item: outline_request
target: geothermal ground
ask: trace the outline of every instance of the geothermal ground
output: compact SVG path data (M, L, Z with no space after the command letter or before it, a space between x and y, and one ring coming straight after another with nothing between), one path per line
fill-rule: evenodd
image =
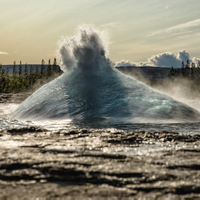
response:
M41 127L32 126L31 127L16 129L8 129L0 132L0 199L104 199L128 199L139 198L162 199L200 199L200 135L184 135L173 132L149 132L145 131L130 132L114 129L83 129L55 132L47 130ZM30 94L17 95L7 94L1 94L0 99L1 103L19 103Z

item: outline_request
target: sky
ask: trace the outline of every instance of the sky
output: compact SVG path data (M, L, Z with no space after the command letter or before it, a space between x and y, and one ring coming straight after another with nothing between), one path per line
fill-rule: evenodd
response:
M179 63L182 57L186 57L195 62L200 61L200 0L194 0L131 0L69 0L0 0L0 63L5 64L12 64L13 61L31 64L39 64L43 58L47 63L48 59L54 60L57 48L57 42L61 36L65 36L74 35L76 28L81 24L92 24L97 28L101 30L105 28L108 32L110 42L109 47L109 58L120 66L120 63L129 63L133 65L148 65L161 66L174 65Z

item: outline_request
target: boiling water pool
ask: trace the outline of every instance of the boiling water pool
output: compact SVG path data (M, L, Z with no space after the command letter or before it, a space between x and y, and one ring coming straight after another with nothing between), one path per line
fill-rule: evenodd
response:
M29 121L9 120L9 117L17 107L17 104L0 104L0 130L4 130L12 128L19 128L33 126L39 126L46 129L50 131L67 131L75 129L98 129L113 128L123 130L130 132L134 131L143 130L151 132L169 131L192 135L196 134L200 134L200 122L188 123L125 123L115 122L111 123L106 121L107 120L89 121L90 120L84 121L58 120L34 121ZM125 154L138 154L149 153L152 151L157 151L169 149L175 149L186 145L180 144L155 143L157 144L146 145L130 147L124 146L118 146L115 148L111 148L105 147L98 151L110 153ZM16 147L22 145L18 141L12 140L10 147ZM0 137L0 146L7 146L11 143L4 144L4 139ZM95 151L92 148L91 151ZM195 145L192 146L195 148Z
M132 131L143 130L151 132L164 131L168 131L177 132L183 134L188 134L192 135L196 134L200 134L200 122L180 123L134 123L108 122L105 120L91 120L83 121L75 120L77 121L65 120L59 120L29 121L9 120L9 117L17 107L19 105L15 104L0 104L0 130L3 130L13 128L17 128L26 127L32 125L40 126L47 129L51 131L66 131L74 129L86 129L93 128L97 129L110 128L114 128L131 132Z

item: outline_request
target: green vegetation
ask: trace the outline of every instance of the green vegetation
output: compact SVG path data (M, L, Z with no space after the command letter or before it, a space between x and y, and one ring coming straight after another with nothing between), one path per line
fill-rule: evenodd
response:
M170 79L165 81L165 82L161 84L165 85L167 88L167 86L171 86L172 87L171 90L172 90L177 87L181 88L181 91L186 93L191 96L190 97L199 95L200 93L200 86L199 88L200 82L200 62L197 63L199 64L191 63L188 59L186 63L182 62L181 68L174 69L173 66L171 69L168 75Z
M182 64L181 68L174 69L173 66L171 69L168 75L171 79L178 78L184 78L189 79L196 82L200 83L200 62L199 62L196 67L195 63L190 63L189 59L188 61L187 59L186 65L182 60Z
M16 62L15 60L12 69L12 74L9 73L9 68L7 67L6 71L0 64L0 93L13 93L24 92L38 89L38 88L46 83L47 83L59 76L63 73L60 68L57 64L56 58L54 58L54 61L52 65L50 60L49 58L48 64L45 68L45 64L44 60L42 60L40 68L37 65L35 69L33 69L35 68L31 65L28 70L28 66L26 63L24 67L23 66L21 60L18 67L18 71L17 68Z

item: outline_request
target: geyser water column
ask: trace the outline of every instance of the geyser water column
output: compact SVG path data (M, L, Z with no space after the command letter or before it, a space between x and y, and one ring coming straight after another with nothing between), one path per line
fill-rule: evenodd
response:
M126 121L129 120L137 122L145 118L145 122L149 122L158 120L163 122L168 120L191 121L196 121L200 119L200 113L186 105L176 101L169 97L156 91L140 82L130 77L123 74L114 68L112 63L106 55L106 42L103 38L103 32L96 30L92 25L82 25L78 30L76 35L72 37L62 37L59 43L58 53L61 61L60 66L64 72L60 77L45 85L35 92L18 107L11 118L23 120L60 119L101 119Z

